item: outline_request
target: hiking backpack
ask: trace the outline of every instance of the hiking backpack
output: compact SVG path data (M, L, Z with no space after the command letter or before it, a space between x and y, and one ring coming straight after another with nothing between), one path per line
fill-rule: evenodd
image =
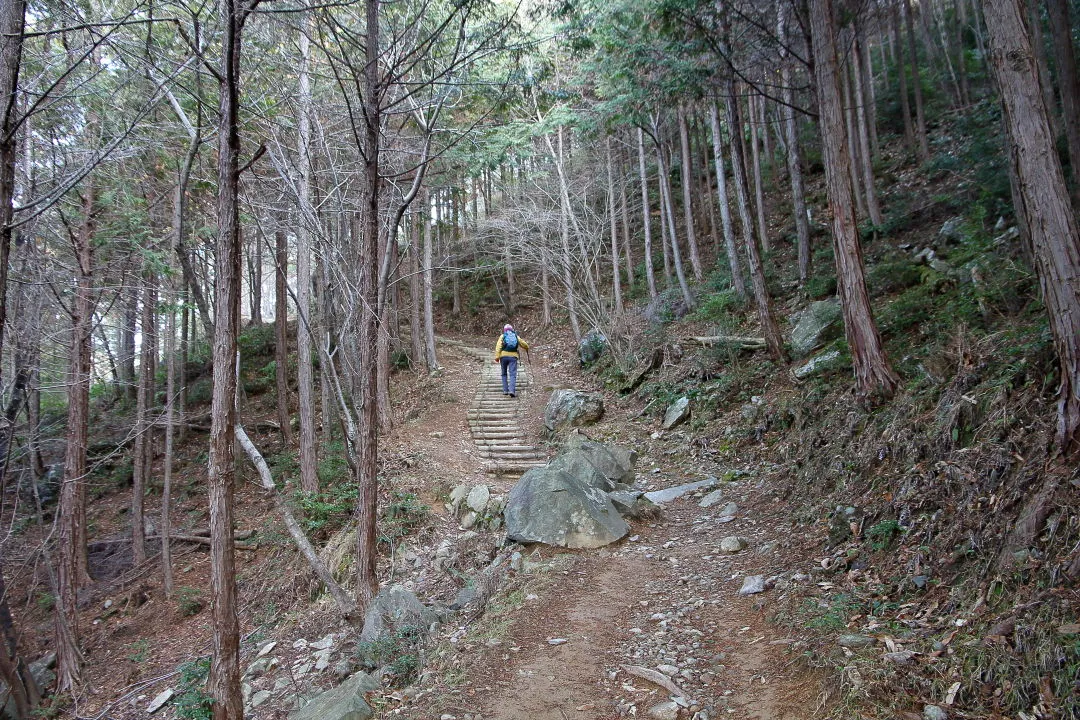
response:
M516 332L512 330L507 330L503 332L503 351L514 352L518 351L518 338Z

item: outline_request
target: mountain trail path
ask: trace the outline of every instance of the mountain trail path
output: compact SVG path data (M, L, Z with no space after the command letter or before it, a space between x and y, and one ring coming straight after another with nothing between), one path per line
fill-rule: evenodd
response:
M396 717L469 720L608 720L613 718L802 720L825 715L822 678L802 661L805 643L771 619L781 608L792 571L800 564L787 510L757 478L753 468L721 468L696 456L690 432L660 430L652 419L631 419L629 410L609 406L606 421L585 430L591 437L636 449L638 486L647 491L676 487L712 476L726 478L661 505L662 515L653 521L632 522L629 537L600 550L571 551L543 546L525 548L522 588L499 608L489 603L483 621L452 620L442 631L454 640L452 656L438 662L436 687L396 710ZM471 386L476 389L455 434L446 419L428 421L448 430L438 442L466 450L470 477L490 483L496 492L507 493L519 475L554 451L541 442L540 427L549 389L583 382L575 372L558 370L569 365L535 350L536 364L520 366L518 398L504 397L492 352L444 339L442 357L449 382L457 383L458 413ZM761 576L766 589L760 593L740 595L746 577ZM735 537L743 549L727 553Z

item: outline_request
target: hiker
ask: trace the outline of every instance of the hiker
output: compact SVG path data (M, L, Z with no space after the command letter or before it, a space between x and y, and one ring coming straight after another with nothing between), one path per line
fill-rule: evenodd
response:
M504 396L516 397L516 380L519 349L528 350L528 345L523 339L519 338L512 325L508 323L504 326L503 331L498 338L495 350L495 362L501 365L502 388Z

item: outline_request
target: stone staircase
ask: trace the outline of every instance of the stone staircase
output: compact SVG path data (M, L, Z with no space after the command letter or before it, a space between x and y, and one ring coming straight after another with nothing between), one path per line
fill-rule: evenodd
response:
M467 413L471 433L487 472L500 476L518 477L531 468L544 464L547 458L541 451L527 441L519 421L524 409L523 397L530 391L530 375L524 363L519 363L517 378L517 398L504 397L502 390L500 366L492 362L493 355L491 351L462 346L457 347L466 356L477 359L481 364L479 384L472 403Z

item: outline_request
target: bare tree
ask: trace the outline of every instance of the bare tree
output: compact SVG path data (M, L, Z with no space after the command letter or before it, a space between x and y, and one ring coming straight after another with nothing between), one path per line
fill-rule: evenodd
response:
M302 211L297 230L297 253L296 276L298 396L299 432L300 486L306 493L318 492L319 484L316 467L314 385L311 332L311 292L312 218L308 209L311 205L312 164L311 155L311 127L312 95L310 73L311 52L308 30L303 30L300 35L301 64L298 76L299 90L298 144L299 166L298 191Z

